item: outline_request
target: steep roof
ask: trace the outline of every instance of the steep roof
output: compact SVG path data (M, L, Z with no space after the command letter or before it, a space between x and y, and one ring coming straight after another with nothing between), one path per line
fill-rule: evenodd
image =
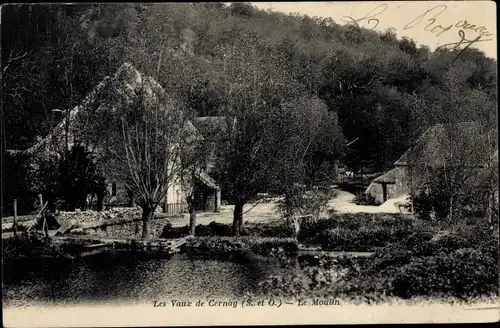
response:
M396 174L396 169L393 169L389 171L380 176L373 180L373 182L379 183L392 184L396 182L397 172Z
M96 112L114 110L113 108L106 108L100 101L104 97L109 96L109 93L116 93L117 95L124 96L129 99L135 94L139 87L144 88L148 97L147 101L153 102L159 99L160 96L168 96L160 84L151 77L144 76L138 71L131 64L126 62L120 66L113 76L106 76L84 99L80 104L69 111L66 115L52 130L48 135L41 139L28 149L21 151L17 151L11 150L10 153L17 153L32 154L45 151L45 152L56 151L64 145L65 141L65 132L68 128L68 139L70 146L73 142L73 133L79 113L84 113L92 109ZM202 138L195 126L190 121L186 121L184 128L190 138Z
M466 154L466 159L469 165L479 165L488 163L496 147L496 130L488 130L479 122L462 122L453 125L437 124L427 129L421 137L416 142L413 147L409 148L395 163L396 166L404 166L421 162L434 167L442 166L447 158L452 154Z
M202 171L197 174L198 179L204 184L209 187L213 189L218 189L219 187L216 181L211 177L204 171Z

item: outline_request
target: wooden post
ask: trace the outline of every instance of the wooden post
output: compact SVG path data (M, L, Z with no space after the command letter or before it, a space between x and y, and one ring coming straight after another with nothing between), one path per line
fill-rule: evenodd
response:
M38 196L39 200L41 213L40 214L43 219L44 215L42 211L43 211L43 198L42 194L39 194Z
M14 209L14 215L13 228L14 236L17 236L17 199L14 199L14 205L13 203Z
M46 232L45 233L45 237L48 237L48 227L46 224L46 216L44 210L43 198L42 194L40 194L38 195L41 209L41 215L43 219L42 227L42 231Z
M220 211L221 203L221 189L219 188L217 188L216 193L215 205L215 209L214 212L218 212Z
M38 196L41 208L43 208L43 198L42 194L39 194Z

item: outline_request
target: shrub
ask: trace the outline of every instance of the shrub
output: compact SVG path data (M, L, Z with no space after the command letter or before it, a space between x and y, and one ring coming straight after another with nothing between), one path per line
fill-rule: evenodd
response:
M294 231L293 227L287 224L283 221L278 222L268 223L263 223L248 225L244 225L241 234L243 236L250 236L271 237L288 238L294 236Z
M203 225L198 225L195 230L195 234L199 236L231 236L233 235L232 228L230 225L220 223L212 222L205 226Z
M231 236L233 235L231 226L229 225L213 222L209 223L211 224L205 225L197 225L195 231L195 236ZM168 223L163 229L160 238L164 238L168 239L173 238L179 238L187 236L189 233L189 226L176 227L172 227L172 223Z
M240 240L236 239L230 239L219 237L200 237L198 238L189 239L186 244L182 248L182 252L193 253L198 253L206 255L210 255L214 254L219 255L223 255L243 250L244 249L244 245Z
M297 242L293 239L289 238L268 238L264 239L260 238L250 238L244 240L244 243L248 245L251 250L257 254L269 256L279 257L283 255L287 255L296 254L298 250Z
M287 238L292 237L294 232L293 228L284 222L277 222L275 223L262 223L249 225L245 225L242 229L240 236L246 236L272 237ZM233 236L232 225L212 222L207 225L196 225L195 235L200 237L207 236ZM187 225L182 227L174 227L169 223L164 227L160 238L180 238L189 235L189 229Z
M286 277L274 276L262 283L263 291L269 294L282 296L319 297L338 297L371 301L385 300L387 296L393 297L410 298L418 297L459 298L463 300L470 300L477 297L498 295L499 268L498 263L498 233L488 228L483 230L484 223L460 227L456 225L447 225L447 233L437 232L442 227L434 227L428 224L420 223L413 226L403 238L395 237L398 233L392 232L389 237L392 242L374 251L373 256L361 262L346 258L342 260L329 258L322 255L318 257L315 265L310 265ZM351 244L347 244L349 229L334 228L324 236L333 236L342 241L344 248L357 242L355 237L350 240ZM382 237L374 233L373 236Z
M167 223L163 229L162 233L161 233L159 238L171 239L175 238L179 238L187 236L189 233L189 228L188 226L178 227L172 227L172 223Z
M498 292L498 236L489 230L480 230L481 224L477 224L466 229L457 229L451 233L441 233L435 234L433 239L429 239L431 231L422 229L415 232L412 237L423 241L420 245L410 238L390 245L375 252L374 256L363 263L356 278L351 280L354 284L363 285L363 293L375 292L406 298L423 295L428 296L451 296L464 298L490 294Z
M240 253L246 251L250 251L256 254L271 257L282 257L297 253L298 246L295 240L282 238L242 237L199 237L188 240L183 249L183 251L190 253L198 253L206 255L216 254L217 255L226 255L232 253Z
M360 213L355 215L350 214L342 215L335 215L327 219L314 219L304 220L297 239L304 244L321 246L323 250L336 251L370 251L380 247L386 246L390 243L408 239L413 234L414 226L412 220L401 215L371 214L368 213L364 214Z
M385 247L374 252L373 256L366 262L363 269L367 275L370 274L375 276L379 276L381 272L389 268L393 267L398 268L403 265L409 263L412 255L410 250L400 244L390 244Z
M6 261L23 258L32 259L39 259L48 256L57 257L63 255L58 246L52 244L50 238L46 238L44 234L35 231L25 232L20 233L17 237L6 239L2 241L3 251L3 260Z
M376 206L381 205L381 202L377 201L375 197L369 194L367 194L364 192L360 193L358 193L355 198L355 204L360 205L371 205Z
M467 248L456 250L450 253L441 252L436 255L428 257L414 257L410 263L404 265L397 270L390 282L392 289L390 292L397 296L407 298L412 296L437 294L440 295L452 295L458 297L467 297L491 294L498 291L498 268L496 259L491 257L487 253L472 249Z

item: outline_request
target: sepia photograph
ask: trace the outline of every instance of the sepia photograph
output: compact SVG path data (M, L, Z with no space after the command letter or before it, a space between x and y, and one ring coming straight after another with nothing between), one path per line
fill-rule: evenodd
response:
M1 6L1 124L2 306L4 327L91 327L365 323L494 322L500 320L498 134L496 4L491 1L366 1L362 2L333 2L59 3L5 4Z

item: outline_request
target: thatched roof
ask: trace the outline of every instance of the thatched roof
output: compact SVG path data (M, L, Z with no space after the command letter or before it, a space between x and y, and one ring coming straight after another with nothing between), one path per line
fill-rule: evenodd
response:
M161 96L165 96L166 92L157 81L150 77L144 76L129 63L123 63L113 76L106 76L85 98L80 105L76 106L67 113L61 122L55 126L49 134L37 142L31 147L25 150L10 150L9 153L16 154L33 154L47 152L55 152L64 149L65 141L65 132L67 128L69 132L68 139L70 147L73 143L73 131L75 131L76 120L78 113L84 113L91 109L97 112L101 111L114 110L113 108L107 108L99 101L104 97L111 92L130 98L136 92L139 87L144 88L148 97L147 102L154 102ZM186 121L184 128L190 138L203 138L191 121Z
M446 159L452 154L466 154L467 164L475 166L485 164L489 162L494 151L497 146L496 139L497 130L487 130L483 125L478 122L463 122L452 125L437 124L431 127L416 141L415 145L407 150L395 163L396 166L416 165L420 162L428 166L438 167L443 165Z
M209 187L214 189L218 189L219 187L214 179L213 179L204 171L203 171L198 174L197 175L198 179L204 184Z
M373 182L377 183L386 184L394 184L396 181L397 176L396 173L396 169L393 169L389 171L380 176L373 180Z

